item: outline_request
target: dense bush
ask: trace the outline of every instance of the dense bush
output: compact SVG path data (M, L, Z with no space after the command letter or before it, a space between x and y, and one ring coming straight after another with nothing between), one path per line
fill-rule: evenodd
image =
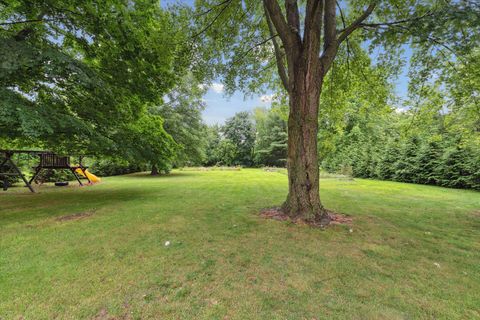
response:
M463 188L480 190L480 148L474 144L467 145L458 140L446 136L439 141L426 138L412 137L405 140L389 140L388 142L356 141L345 139L341 144L342 148L324 158L322 167L331 172L340 172L346 167L351 166L354 177L379 179L413 183L436 185L455 188Z
M42 170L37 177L36 176L35 182L39 183L50 182L66 181L70 181L75 179L74 176L71 171L67 170L46 169L47 170Z
M149 170L146 165L142 165L133 163L129 163L128 161L117 159L105 158L107 159L101 159L97 160L93 163L89 169L91 172L98 176L110 176L126 174L144 171Z
M5 182L7 185L7 187L9 187L16 183L20 181L20 177L11 176L3 177L3 175L0 179L0 189L3 189Z

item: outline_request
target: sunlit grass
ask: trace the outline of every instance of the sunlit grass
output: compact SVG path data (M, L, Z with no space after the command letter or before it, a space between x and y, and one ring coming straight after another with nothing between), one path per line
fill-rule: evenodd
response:
M143 174L106 178L97 186L65 188L42 187L39 194L30 194L22 187L0 193L0 319L87 319L91 318L162 319L480 319L480 193L434 187L378 181L325 179L321 181L321 197L329 209L351 215L354 219L352 233L346 226L334 226L325 231L257 217L256 213L262 208L280 204L287 194L286 174L244 168L239 171L177 171L169 176L153 177ZM80 214L70 221L57 219L71 214Z

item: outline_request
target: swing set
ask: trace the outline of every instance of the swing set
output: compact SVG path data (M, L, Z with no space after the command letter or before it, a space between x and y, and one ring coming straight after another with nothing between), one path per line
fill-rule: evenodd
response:
M22 150L0 150L0 156L3 156L3 162L0 158L0 179L3 179L3 190L6 191L9 186L8 177L20 177L32 193L36 193L31 184L38 176L43 169L61 169L70 171L78 182L80 186L84 186L79 177L83 177L87 179L89 184L99 181L97 177L87 171L87 166L82 165L82 155L78 159L78 165L72 165L70 162L70 156L60 156L50 151ZM29 158L33 156L37 156L39 160L38 165L34 167L34 173L30 180L28 180L14 160L14 155L17 155L17 158L23 155Z

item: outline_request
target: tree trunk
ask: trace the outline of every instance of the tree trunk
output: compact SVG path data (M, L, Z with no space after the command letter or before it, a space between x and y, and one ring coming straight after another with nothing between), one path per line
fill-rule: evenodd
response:
M319 170L317 148L319 102L323 80L336 56L339 46L352 32L361 27L362 22L370 16L378 1L372 1L368 8L349 25L338 33L336 14L338 2L334 0L311 1L304 1L304 19L303 36L300 21L300 11L296 1L263 0L265 15L273 46L280 80L289 94L290 113L288 123L288 157L287 164L289 180L289 193L282 210L292 218L313 221L325 225L330 222L329 215L320 202L319 187ZM285 15L280 6L280 3L285 3ZM277 34L282 46L277 42Z
M158 175L159 173L158 169L156 165L152 165L151 174L152 175Z
M282 210L293 219L300 219L310 222L316 222L326 226L330 221L329 216L326 210L321 204L319 190L319 169L317 143L319 102L323 77L317 77L319 73L307 71L321 66L297 63L298 68L293 74L293 82L289 89L289 105L290 109L288 123L288 158L287 162L289 185L289 192Z

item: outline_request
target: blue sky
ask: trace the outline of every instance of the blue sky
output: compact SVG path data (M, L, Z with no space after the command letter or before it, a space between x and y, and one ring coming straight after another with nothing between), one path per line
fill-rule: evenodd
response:
M204 97L206 108L203 113L203 119L208 124L223 124L226 119L241 111L250 111L257 107L269 107L271 96L269 95L256 95L252 97L244 98L244 93L237 91L231 96L225 96L222 83L214 82L208 90ZM395 93L401 98L405 98L408 90L408 83L407 68L406 66L395 82ZM404 59L408 60L411 55L411 48L405 47Z
M203 113L203 119L208 124L223 124L226 119L241 111L250 111L257 107L269 107L270 103L268 95L262 96L258 95L244 99L244 92L236 92L231 96L225 96L222 85L218 82L214 82L205 95L204 100L206 104L206 108ZM395 90L397 95L402 98L406 97L408 84L407 68L405 68L395 83ZM193 5L194 0L162 0L161 2L162 6L168 6L169 4L180 3L191 5ZM404 57L407 61L411 55L411 51L408 46L404 46L405 53ZM372 57L374 64L376 59Z
M270 107L270 95L257 95L244 99L244 93L237 91L231 96L225 96L220 82L214 82L205 95L204 100L206 104L206 108L203 113L203 119L208 124L223 124L226 119L241 111L250 111L257 107ZM406 74L407 70L405 69L395 84L395 91L399 97L405 97L407 93L408 79Z
M270 107L269 95L249 97L245 99L244 97L244 93L237 91L232 96L228 97L225 96L223 90L223 85L215 81L212 86L208 90L204 97L204 100L207 106L203 113L203 119L208 124L221 124L228 118L241 111L250 111L256 107Z

